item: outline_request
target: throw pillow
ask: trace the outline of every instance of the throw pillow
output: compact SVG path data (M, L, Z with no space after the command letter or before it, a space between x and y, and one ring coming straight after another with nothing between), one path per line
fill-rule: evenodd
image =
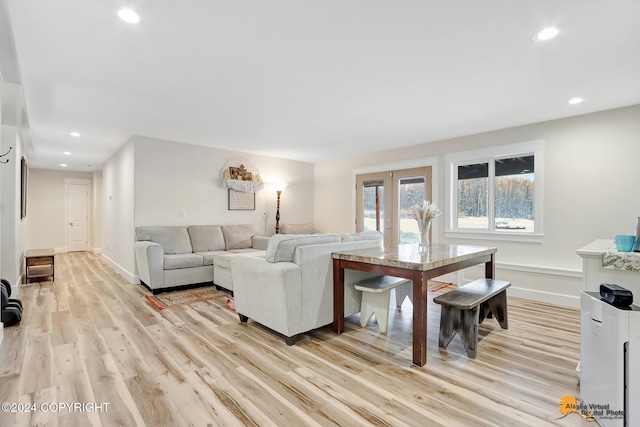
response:
M257 225L253 224L245 224L243 225L236 225L222 226L222 232L224 236L226 250L252 248L252 236L258 235Z

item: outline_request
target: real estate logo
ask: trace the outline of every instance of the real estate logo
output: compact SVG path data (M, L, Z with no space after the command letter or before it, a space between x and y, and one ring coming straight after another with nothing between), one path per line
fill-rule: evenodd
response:
M560 400L559 409L561 416L556 419L561 419L572 413L576 413L588 421L596 421L596 417L599 419L624 419L624 410L613 410L610 406L610 404L592 403L587 404L581 401L574 396L566 395Z

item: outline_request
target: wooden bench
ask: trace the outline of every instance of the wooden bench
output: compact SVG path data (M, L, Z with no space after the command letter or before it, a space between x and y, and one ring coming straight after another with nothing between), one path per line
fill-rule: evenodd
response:
M469 357L476 358L478 335L478 325L487 317L495 316L503 330L508 328L506 289L512 284L506 281L483 278L438 296L432 300L436 303L442 305L439 338L439 347L445 349L458 332Z
M381 333L386 334L387 330L388 315L390 303L390 291L395 288L407 286L411 288L412 284L410 280L389 276L377 276L360 281L354 284L355 289L362 292L362 296L360 320L360 326L364 327L368 322L374 313Z

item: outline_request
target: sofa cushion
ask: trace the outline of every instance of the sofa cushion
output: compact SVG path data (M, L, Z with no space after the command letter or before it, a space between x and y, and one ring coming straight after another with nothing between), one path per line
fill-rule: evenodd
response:
M258 257L261 253L264 257L266 250L259 250L252 248L245 248L243 249L234 249L227 251L225 251L225 253L234 254L238 254L249 255L253 256L257 253L258 253Z
M271 237L265 256L266 260L273 263L280 262L293 262L293 258L295 250L298 246L314 245L319 244L340 242L340 236L336 234L312 235L293 235L291 234L285 235L278 234Z
M187 230L191 239L192 248L194 252L220 251L225 250L225 242L221 227L218 225L196 225L187 227Z
M203 257L195 254L176 254L164 255L164 270L180 269L183 268L198 267L203 265Z
M224 237L226 250L236 249L251 248L252 246L252 241L251 237L258 234L258 229L256 224L245 224L243 225L236 225L222 226L222 232Z
M360 241L367 240L377 240L382 241L383 235L381 232L375 231L364 231L366 232L347 234L343 234L341 237L342 242Z
M210 265L214 265L214 257L215 257L220 254L224 254L226 252L224 251L205 251L203 252L194 252L194 254L198 255L203 257L203 265L205 266Z
M214 267L219 268L230 270L230 262L233 257L240 256L263 257L265 256L265 251L257 250L239 250L235 251L227 251L219 253L214 256Z
M253 249L266 251L270 238L271 237L261 236L255 236L255 234L252 238L252 247Z
M162 245L165 254L183 254L192 252L191 241L186 227L182 226L141 226L136 228L136 236L138 241L151 241Z
M306 223L302 224L282 224L279 229L279 234L311 234L315 233L315 226L311 223Z

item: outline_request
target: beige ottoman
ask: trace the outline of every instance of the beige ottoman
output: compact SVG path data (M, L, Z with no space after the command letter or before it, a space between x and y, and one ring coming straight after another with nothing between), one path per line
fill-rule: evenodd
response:
M233 284L230 261L233 257L240 256L264 257L267 252L263 250L245 249L246 250L240 249L236 250L226 251L226 253L214 255L213 260L214 272L213 274L214 284L228 290L233 291Z

